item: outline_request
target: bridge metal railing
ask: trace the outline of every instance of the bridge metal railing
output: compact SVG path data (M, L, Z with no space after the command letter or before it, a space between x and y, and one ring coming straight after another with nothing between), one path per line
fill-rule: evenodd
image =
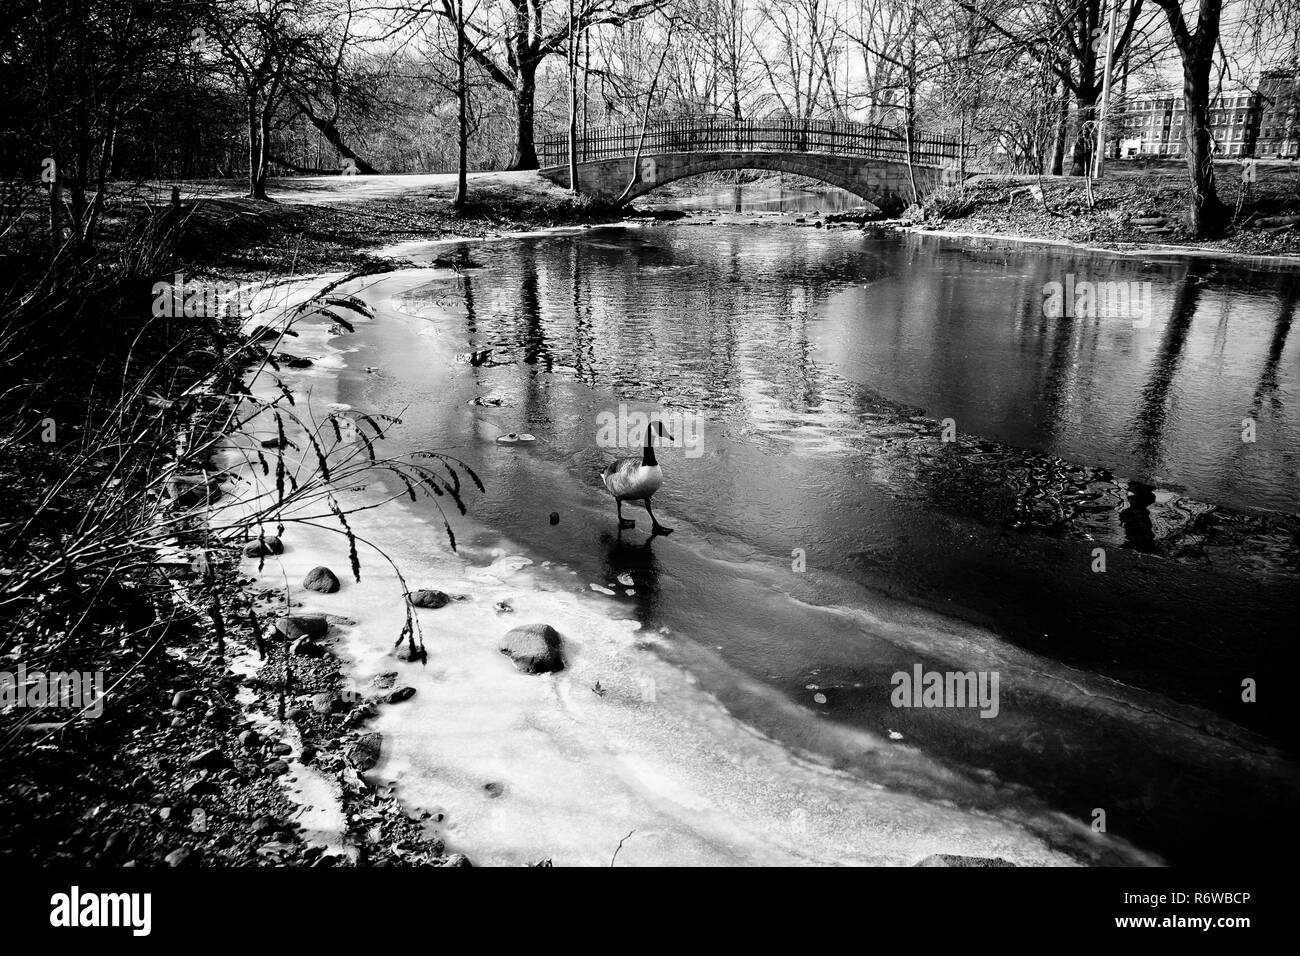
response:
M779 119L736 120L724 118L697 118L653 123L647 126L642 152L647 155L671 152L743 151L748 152L800 152L862 156L905 162L908 158L907 142L902 134L884 127L842 120L811 119L807 120ZM579 162L634 156L641 130L638 124L589 127L576 143ZM926 134L913 135L912 160L918 164L941 166L960 160L962 145L953 139ZM537 144L538 160L543 167L563 165L568 162L568 135L559 134L542 137Z

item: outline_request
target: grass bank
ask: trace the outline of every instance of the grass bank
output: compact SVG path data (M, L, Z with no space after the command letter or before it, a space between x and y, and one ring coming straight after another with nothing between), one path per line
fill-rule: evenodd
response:
M1300 173L1294 163L1260 164L1254 182L1242 183L1240 164L1223 163L1218 170L1220 200L1226 205L1230 219L1221 234L1209 239L1196 238L1189 230L1183 212L1187 204L1186 173L1174 163L1112 163L1104 180L1092 184L1078 177L974 176L960 187L948 187L929 196L911 223L924 231L1069 243L1092 248L1180 250L1259 256L1300 256Z
M0 503L0 747L7 771L0 785L0 858L49 865L463 865L365 775L379 745L365 727L378 708L394 703L394 688L377 687L347 696L331 647L345 621L293 622L295 603L285 591L254 592L240 570L245 553L283 529L286 504L311 500L331 511L330 480L354 480L368 469L410 467L338 448L315 435L316 469L289 478L285 442L273 437L295 413L287 389L270 398L254 396L244 382L294 360L281 333L245 329L243 313L200 297L197 309L160 307L178 273L189 290L240 279L246 292L314 272L384 271L372 250L398 240L477 236L616 220L618 214L573 200L532 174L493 174L472 180L470 205L452 211L448 177L388 177L402 183L289 181L272 184L273 204L239 199L232 184L187 184L179 203L159 202L170 186L135 187L110 202L99 244L50 260L37 204L18 212L2 232L0 305L0 477L10 491ZM273 436L245 453L245 462L276 476L268 498L239 501L222 460L230 435L257 419ZM336 846L303 826L285 788L313 784L318 802L332 803ZM49 698L50 675L83 675L98 690L77 701ZM458 501L460 479L416 469L404 473L417 486ZM315 303L346 326L349 303Z

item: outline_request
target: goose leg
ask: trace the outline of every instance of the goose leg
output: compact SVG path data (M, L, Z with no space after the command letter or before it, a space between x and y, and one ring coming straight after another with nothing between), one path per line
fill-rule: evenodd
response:
M651 508L651 503L649 498L644 498L643 503L652 520L652 535L667 535L672 533L673 529L660 524L655 517Z
M621 507L622 503L621 499L616 499L616 503L618 516L619 530L635 528L636 523L634 519L625 519L622 514Z

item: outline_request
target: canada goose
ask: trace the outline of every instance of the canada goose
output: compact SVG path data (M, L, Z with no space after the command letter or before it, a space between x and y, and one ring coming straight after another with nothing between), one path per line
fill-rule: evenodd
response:
M622 518L621 506L624 500L641 500L652 520L652 534L670 534L673 529L661 525L655 517L651 508L650 499L663 483L663 473L655 457L653 438L656 431L670 442L674 440L661 421L656 420L647 429L643 455L623 457L607 465L602 474L602 481L617 503L619 530L635 528L635 520Z

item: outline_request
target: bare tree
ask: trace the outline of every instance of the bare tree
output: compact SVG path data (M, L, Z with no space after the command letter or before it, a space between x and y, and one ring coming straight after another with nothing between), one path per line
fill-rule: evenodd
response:
M1196 0L1196 25L1194 31L1187 23L1179 0L1153 0L1165 13L1183 67L1184 135L1183 151L1191 182L1188 212L1192 229L1199 236L1209 235L1221 226L1225 211L1218 197L1213 160L1213 138L1210 123L1211 73L1219 43L1223 0Z

